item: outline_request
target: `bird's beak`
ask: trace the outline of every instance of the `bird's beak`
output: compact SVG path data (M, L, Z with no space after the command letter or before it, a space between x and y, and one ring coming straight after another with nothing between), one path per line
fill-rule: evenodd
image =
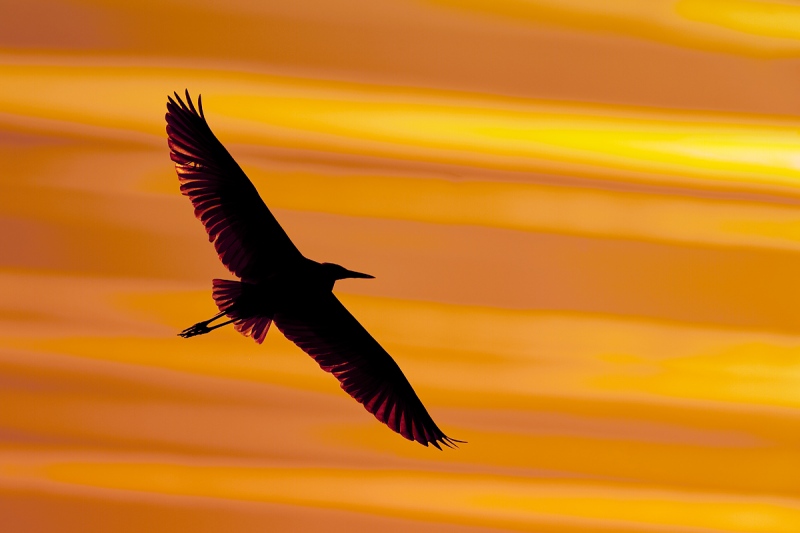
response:
M374 279L374 276L371 275L358 272L348 270L347 269L345 278L355 278Z

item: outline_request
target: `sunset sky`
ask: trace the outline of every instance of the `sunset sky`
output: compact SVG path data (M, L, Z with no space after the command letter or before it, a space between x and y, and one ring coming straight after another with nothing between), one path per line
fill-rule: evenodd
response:
M5 2L0 17L0 222L0 531L17 533L348 531L482 533L510 530L543 533L795 533L800 530L800 2L749 0L197 0L94 0ZM303 254L377 277L337 282L336 294L397 361L444 432L469 444L441 452L405 440L382 425L340 389L336 380L273 328L262 346L228 328L187 340L175 333L215 313L210 280L232 277L219 262L187 198L181 196L165 138L166 95L186 89L201 95L208 124L246 172Z

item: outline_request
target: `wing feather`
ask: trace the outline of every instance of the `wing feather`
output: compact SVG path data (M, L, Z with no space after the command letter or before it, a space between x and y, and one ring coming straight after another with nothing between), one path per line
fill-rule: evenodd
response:
M215 136L205 120L200 98L196 109L187 91L185 103L176 93L174 98L168 97L166 120L170 155L175 164L180 184L181 193L189 197L194 207L195 216L202 222L222 262L232 273L246 281L254 281L277 271L288 269L304 258L257 193L256 189L233 158Z
M347 310L331 292L308 300L297 302L291 309L279 311L274 317L274 322L287 338L294 342L317 362L321 368L337 377L342 388L362 405L381 422L407 439L439 448L441 443L450 446L459 441L449 438L438 428L395 361Z

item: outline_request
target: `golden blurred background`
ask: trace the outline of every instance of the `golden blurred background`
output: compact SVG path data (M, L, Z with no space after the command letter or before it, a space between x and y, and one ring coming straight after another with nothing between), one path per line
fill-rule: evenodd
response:
M482 533L490 531L676 533L800 532L800 2L785 0L329 0L323 1L189 0L3 0L0 21L0 221L0 529L4 532L128 532L401 531ZM232 278L219 263L178 184L165 141L166 94L186 88L202 96L210 126L243 167L303 253L378 277L339 282L336 293L396 359L445 433L470 443L444 453L405 441L372 418L306 355L273 330L262 347L230 330L184 341L176 332L217 312L209 293L212 277Z

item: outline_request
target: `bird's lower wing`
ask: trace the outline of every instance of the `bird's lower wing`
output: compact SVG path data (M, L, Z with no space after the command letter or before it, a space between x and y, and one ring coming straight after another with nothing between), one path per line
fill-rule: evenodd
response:
M196 110L187 91L185 103L175 94L175 101L169 96L166 115L168 142L179 179L181 192L190 198L197 217L203 224L222 262L232 273L245 280L252 279L277 270L283 270L302 259L301 254L273 216L244 172L212 132L204 117L200 100Z
M275 314L274 321L283 334L316 360L322 369L335 375L344 390L360 403L381 422L408 439L416 441L426 446L430 444L441 449L439 445L453 446L457 441L449 438L438 428L395 361L350 313L331 292L322 296L296 302L291 310Z

